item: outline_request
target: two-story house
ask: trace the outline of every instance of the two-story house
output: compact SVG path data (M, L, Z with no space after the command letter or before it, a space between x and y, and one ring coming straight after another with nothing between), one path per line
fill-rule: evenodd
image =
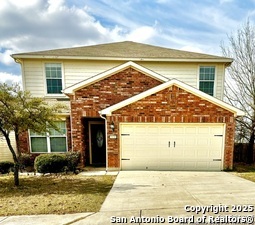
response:
M53 132L44 135L29 131L22 136L22 151L34 153L51 153L71 151L81 151L83 165L105 165L106 169L125 170L220 170L232 168L235 125L235 117L243 115L243 112L223 101L225 70L231 64L232 59L218 56L182 51L133 42L126 41L116 43L16 54L12 55L16 62L21 64L23 85L24 90L30 91L33 96L45 98L50 104L61 102L69 106L69 110L62 114L62 120L56 122L63 132Z

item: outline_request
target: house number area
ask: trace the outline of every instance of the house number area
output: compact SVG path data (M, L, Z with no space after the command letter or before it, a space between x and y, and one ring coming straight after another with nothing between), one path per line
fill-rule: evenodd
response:
M173 224L255 224L254 205L233 205L229 206L219 204L221 205L200 206L196 206L186 205L184 208L184 213L194 213L190 216L171 216L173 215L166 216L162 216L158 215L151 217L143 216L119 217L115 216L111 216L110 221L113 224ZM140 210L140 215L142 215L142 210ZM239 212L242 215L238 215Z

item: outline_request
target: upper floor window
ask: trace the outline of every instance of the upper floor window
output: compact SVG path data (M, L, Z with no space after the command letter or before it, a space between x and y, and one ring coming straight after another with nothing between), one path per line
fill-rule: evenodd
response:
M200 90L212 96L214 95L214 91L215 75L215 67L213 66L201 66L199 72L199 90Z
M45 65L46 80L47 88L47 94L61 94L62 86L62 68L60 63L48 63L46 64Z

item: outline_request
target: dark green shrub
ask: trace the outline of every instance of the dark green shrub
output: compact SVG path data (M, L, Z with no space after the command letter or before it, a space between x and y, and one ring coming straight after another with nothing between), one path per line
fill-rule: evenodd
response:
M13 162L3 161L5 162L0 162L0 172L1 174L5 174L10 172L14 166L14 163Z
M57 173L62 172L64 171L67 164L66 156L63 154L42 154L35 158L35 168L37 172L42 173Z
M25 170L29 172L29 171L33 171L34 165L35 156L34 155L22 153L20 157L19 156L20 168L21 170Z
M80 153L78 152L69 152L65 154L67 162L67 167L68 171L70 171L75 172L77 167L80 160Z

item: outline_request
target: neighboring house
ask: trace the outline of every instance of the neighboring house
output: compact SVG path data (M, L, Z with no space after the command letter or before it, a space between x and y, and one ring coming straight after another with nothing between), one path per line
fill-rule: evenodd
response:
M81 152L83 165L106 166L107 170L216 170L231 169L233 165L233 154L235 123L235 117L244 115L242 111L222 101L224 89L225 68L231 65L232 59L211 55L182 51L127 41L117 43L25 53L12 55L16 62L21 64L23 85L24 90L30 91L34 97L43 97L51 103L61 102L69 106L69 110L62 115L63 119L57 122L62 131L61 133L54 131L50 134L40 135L30 131L22 136L22 151L34 153L77 151Z
M6 141L4 137L0 135L0 162L6 161L13 162L13 157L11 151L10 151ZM16 151L16 147L15 136L14 132L11 132L10 134L10 138L12 145Z

